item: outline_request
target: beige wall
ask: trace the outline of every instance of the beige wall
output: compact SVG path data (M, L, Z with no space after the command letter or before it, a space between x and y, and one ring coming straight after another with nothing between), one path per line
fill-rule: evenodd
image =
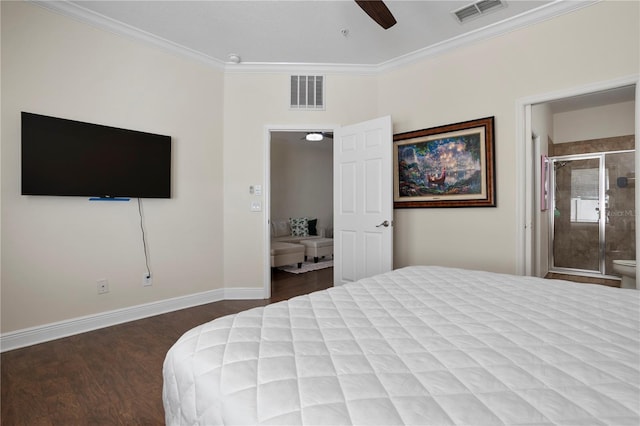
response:
M2 267L1 316L3 332L210 290L223 287L222 206L222 119L223 83L222 72L55 14L27 2L2 2ZM141 287L145 264L136 202L90 202L80 197L40 197L20 195L20 110L173 136L173 198L169 200L144 200L143 204L151 267L154 278L153 287ZM110 294L97 295L96 279L109 279Z
M265 255L264 229L267 225L266 216L248 211L251 199L248 186L265 181L265 126L294 126L346 124L363 121L376 116L378 102L375 76L360 75L326 74L325 89L327 96L325 111L308 111L290 110L288 106L289 86L289 74L228 73L225 77L225 139L224 162L225 166L224 217L225 283L227 287L262 287L264 279ZM243 167L236 167L241 162Z
M631 101L571 111L554 114L553 121L554 143L560 143L581 141L634 134L635 130L635 102Z
M489 116L496 116L497 208L425 209L395 210L395 267L411 264L438 264L514 272L516 235L515 105L520 98L638 73L638 2L603 2L551 20L376 75L326 73L327 110L323 111L292 111L288 109L288 72L258 73L222 72L49 12L28 3L2 1L2 332L218 288L262 288L263 282L266 215L250 212L249 186L265 182L266 125L349 124L389 114L393 117L395 133ZM90 203L85 200L19 196L19 111L24 110L172 135L174 139L174 199L145 201L145 213L154 281L153 288L140 287L144 264L135 203ZM111 294L97 296L94 282L102 277L110 280Z
M379 115L392 114L395 133L495 115L495 146L497 170L497 208L425 209L396 210L395 245L395 268L411 264L437 264L486 269L504 272L516 272L516 191L520 188L516 182L515 157L516 124L515 107L518 99L638 73L639 33L638 2L613 2L605 1L548 21L430 58L420 63L385 73L380 78Z

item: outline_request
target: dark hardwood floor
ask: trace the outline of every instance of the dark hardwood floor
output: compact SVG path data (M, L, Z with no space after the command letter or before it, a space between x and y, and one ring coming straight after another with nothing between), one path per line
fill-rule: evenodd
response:
M166 352L184 332L200 324L225 315L283 300L332 286L333 268L297 275L275 270L272 276L272 299L265 300L222 301L144 319L29 347L6 352L1 355L1 409L0 424L5 425L164 425L164 412L162 404L162 366Z

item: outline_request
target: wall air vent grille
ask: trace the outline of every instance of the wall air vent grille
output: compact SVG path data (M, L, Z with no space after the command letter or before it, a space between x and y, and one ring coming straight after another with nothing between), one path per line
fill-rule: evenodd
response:
M296 76L291 76L290 83L290 108L295 109L322 110L325 108L324 95L324 76L306 76L298 75Z
M452 12L460 23L463 23L467 21L480 16L487 13L495 11L506 6L505 2L501 0L481 0L464 7L463 7Z
M481 12L482 13L483 13L500 8L504 6L504 3L500 0L482 0L475 3L475 4Z

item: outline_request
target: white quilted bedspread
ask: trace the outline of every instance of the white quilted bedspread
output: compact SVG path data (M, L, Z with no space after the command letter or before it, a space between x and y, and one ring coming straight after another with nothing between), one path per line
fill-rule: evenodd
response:
M164 402L167 425L264 424L487 425L640 425L640 295L638 291L440 267L417 266L405 268L354 283L210 321L184 334L168 353L164 365Z

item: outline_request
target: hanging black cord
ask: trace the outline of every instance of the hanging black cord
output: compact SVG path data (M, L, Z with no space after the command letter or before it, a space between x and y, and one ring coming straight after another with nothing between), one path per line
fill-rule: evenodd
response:
M140 197L137 199L138 203L138 208L140 219L140 226L142 234L142 239L145 258L145 262L147 273L147 278L150 278L151 274L151 272L149 266L147 246L146 242L144 226L143 225L143 216Z

